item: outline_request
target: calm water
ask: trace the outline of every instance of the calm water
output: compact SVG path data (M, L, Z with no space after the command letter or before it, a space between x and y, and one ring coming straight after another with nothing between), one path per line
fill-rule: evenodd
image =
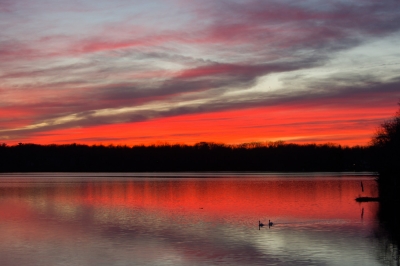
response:
M366 174L357 175L345 174L195 174L120 174L100 173L80 174L48 173L40 174L0 174L0 266L13 265L382 265L379 243L374 236L379 224L376 219L377 203L355 203L354 198L359 195L378 196L373 176ZM268 220L275 222L272 227L258 228L258 220L268 224ZM361 192L361 180L365 191Z

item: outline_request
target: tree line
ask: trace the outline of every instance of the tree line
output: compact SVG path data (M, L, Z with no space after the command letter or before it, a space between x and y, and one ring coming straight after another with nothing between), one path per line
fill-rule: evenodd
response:
M400 206L400 108L394 117L382 123L372 139L372 147L374 147L375 157L374 162L379 175L377 180L379 192L379 197L380 201L378 213L378 217L382 228L384 229L384 233L389 241L385 249L390 256L394 256L398 266L400 261L400 216L398 215ZM387 249L390 245L392 248Z
M236 145L230 145L207 142L201 142L194 145L168 144L146 146L142 145L136 146L111 146L95 145L91 146L78 144L54 145L42 145L23 143L14 146L0 145L0 172L7 172L94 172L135 172L144 171L148 172L179 171L370 171L375 169L371 161L372 153L371 148L359 146L353 147L343 147L339 145L327 144L320 145L314 144L303 145L280 142L258 143L248 143Z

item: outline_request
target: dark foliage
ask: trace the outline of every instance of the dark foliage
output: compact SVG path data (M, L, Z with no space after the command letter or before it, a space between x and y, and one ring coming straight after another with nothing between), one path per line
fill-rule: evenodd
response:
M24 144L14 146L0 145L0 172L7 172L46 171L94 172L131 172L145 171L149 172L166 171L365 171L372 170L369 163L371 155L368 147L344 147L329 144L321 145L311 144L307 145L285 144L281 142L267 143L251 143L232 146L221 144L201 142L192 146L182 145L136 146L131 147L125 146L91 146L74 144L66 145L46 145Z
M376 157L375 159L379 172L382 177L386 177L387 176L392 178L400 176L400 109L396 114L394 118L384 122L377 131L374 136L372 140L372 144L375 150Z
M396 114L394 118L384 122L377 131L372 141L373 147L371 147L373 151L375 164L379 174L378 181L379 196L380 200L378 216L381 226L380 238L382 242L382 258L394 265L400 265L400 218L399 214L400 202L400 119L400 109Z
M387 201L384 201L379 203L379 209L377 214L380 224L381 225L375 229L375 235L380 244L380 248L378 252L379 259L386 265L395 265L400 266L400 219L398 216L398 209L394 205Z
M399 193L400 185L399 178L400 180L400 109L396 114L394 118L384 122L377 131L372 140L374 155L374 160L377 170L379 173L378 183L380 191L380 197L383 202L389 202L398 206L400 202L400 197Z

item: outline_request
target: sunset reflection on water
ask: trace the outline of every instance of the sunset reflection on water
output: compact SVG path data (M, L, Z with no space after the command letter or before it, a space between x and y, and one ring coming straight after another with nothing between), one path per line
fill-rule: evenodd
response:
M353 200L360 195L378 196L373 176L329 175L238 175L229 174L213 176L209 174L204 177L189 174L176 177L156 175L146 177L128 174L111 176L88 174L67 175L63 174L1 175L0 182L0 265L44 265L66 264L93 265L199 265L212 264L249 265L270 264L337 265L346 261L378 266L370 239L376 226L377 203L359 204ZM266 223L271 219L275 224L271 227L258 228L258 220ZM360 186L361 180L366 190L362 192Z

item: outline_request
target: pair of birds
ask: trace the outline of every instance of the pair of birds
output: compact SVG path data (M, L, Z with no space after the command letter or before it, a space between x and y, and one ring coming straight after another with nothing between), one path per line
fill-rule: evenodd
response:
M272 223L269 219L268 225L269 227L273 225L273 221ZM259 227L263 227L264 226L263 222L262 224L260 220L259 223Z

